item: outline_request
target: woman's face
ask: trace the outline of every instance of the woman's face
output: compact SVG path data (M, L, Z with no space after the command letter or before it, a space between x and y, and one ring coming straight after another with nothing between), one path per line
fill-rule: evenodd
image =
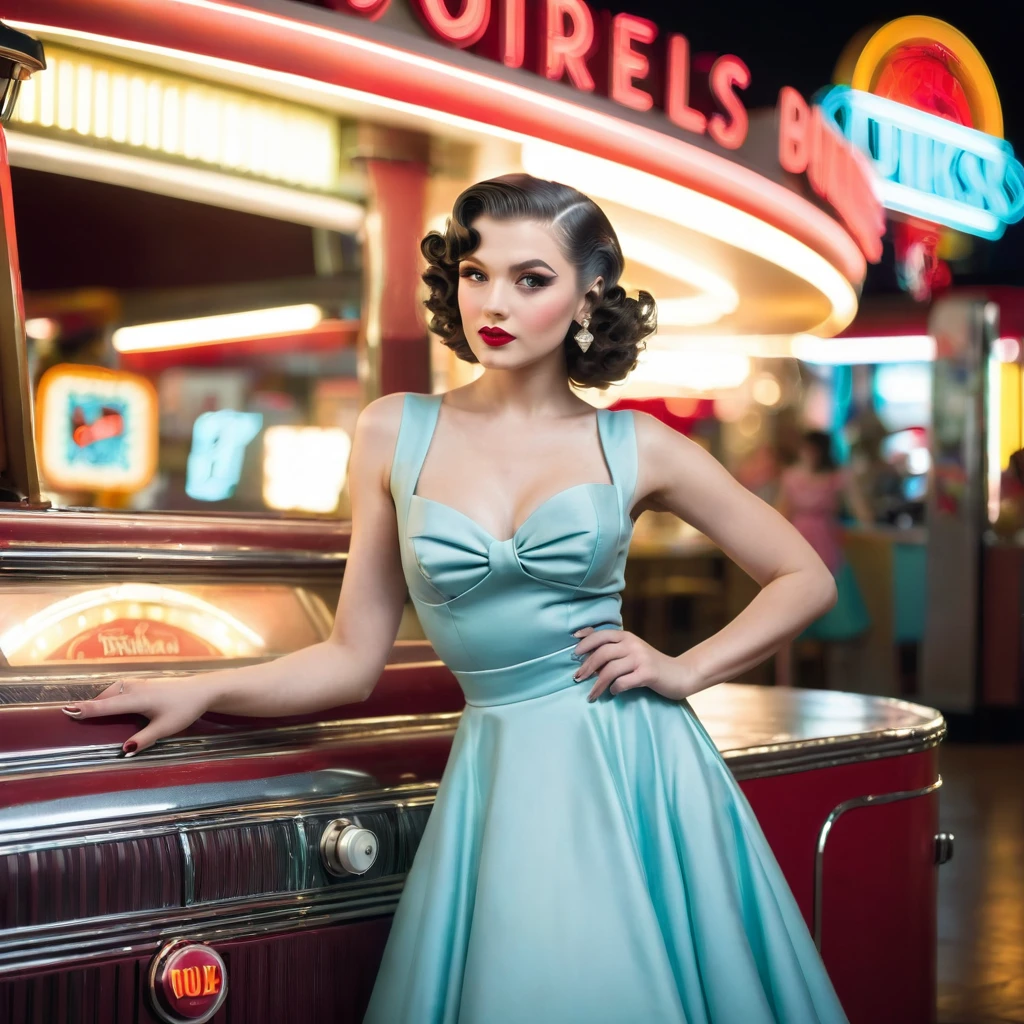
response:
M470 347L482 366L489 368L515 369L560 351L571 321L584 316L601 282L590 282L590 293L585 294L574 267L564 257L549 226L533 220L495 220L483 214L472 223L481 238L478 248L460 262L458 300L465 335Z

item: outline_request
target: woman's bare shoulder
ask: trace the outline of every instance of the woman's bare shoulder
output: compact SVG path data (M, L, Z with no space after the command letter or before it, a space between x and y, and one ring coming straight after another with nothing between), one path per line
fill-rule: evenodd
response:
M357 459L365 465L372 465L386 477L389 471L399 433L406 392L397 392L382 396L368 403L360 412L357 419L353 444L353 459Z

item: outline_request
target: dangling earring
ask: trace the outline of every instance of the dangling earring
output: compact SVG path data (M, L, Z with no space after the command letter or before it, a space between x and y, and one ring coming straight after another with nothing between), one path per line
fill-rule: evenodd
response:
M583 317L581 329L574 335L575 340L585 354L594 339L593 335L588 329L591 317L588 315Z

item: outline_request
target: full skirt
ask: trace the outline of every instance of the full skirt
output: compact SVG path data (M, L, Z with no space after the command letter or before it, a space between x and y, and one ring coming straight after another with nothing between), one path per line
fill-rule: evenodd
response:
M845 1016L803 918L749 804L707 732L689 706L641 689L586 701L592 680L518 703L467 707L399 906L364 1024L633 1024L844 1024Z

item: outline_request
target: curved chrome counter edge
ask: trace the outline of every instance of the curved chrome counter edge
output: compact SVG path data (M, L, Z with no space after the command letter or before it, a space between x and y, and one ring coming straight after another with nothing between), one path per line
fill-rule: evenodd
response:
M56 772L105 766L115 769L133 769L144 763L173 763L215 760L245 756L300 753L314 742L318 746L377 739L402 740L432 735L454 734L461 712L448 712L311 723L219 736L189 736L162 741L142 757L130 763L121 758L119 745L107 744L25 751L0 757L0 781ZM945 721L939 713L917 727L884 729L814 739L785 741L749 747L722 750L722 755L739 780L810 770L922 751L938 745L946 733Z

